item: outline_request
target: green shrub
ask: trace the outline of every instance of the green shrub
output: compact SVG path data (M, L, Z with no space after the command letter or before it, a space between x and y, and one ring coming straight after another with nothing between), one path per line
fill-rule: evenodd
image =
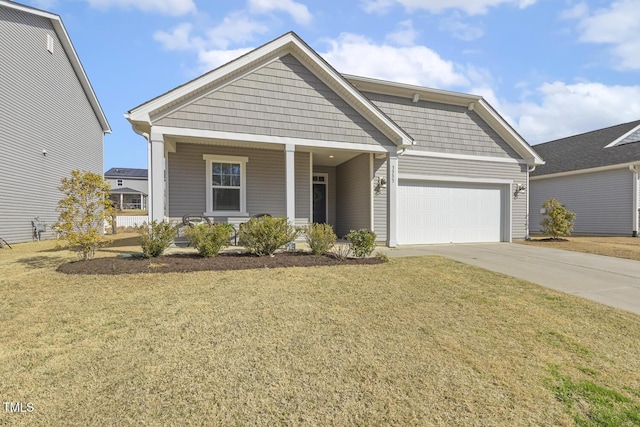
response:
M552 198L544 202L542 206L546 211L540 224L541 225L543 234L557 238L570 235L573 230L573 224L576 214L565 207L555 198Z
M389 262L389 257L386 253L380 252L376 252L374 258L380 260L384 262Z
M241 226L238 235L240 244L253 253L259 256L272 255L278 249L295 240L299 233L295 227L288 223L287 218L277 218L269 216L265 216L258 218L252 218Z
M234 229L232 225L227 223L217 223L212 225L206 224L200 224L193 227L189 227L186 231L186 236L189 241L197 250L200 255L204 257L214 257L219 253L221 249L228 246Z
M312 253L318 255L322 255L328 252L335 244L337 240L336 234L334 232L332 226L328 224L313 223L303 228L306 235L306 240L311 249Z
M366 229L362 229L358 230L351 230L347 235L347 240L351 243L354 256L359 258L363 258L368 256L372 253L375 248L375 240L376 236L374 232L370 230Z
M172 242L176 234L176 230L174 226L167 221L163 221L159 222L154 220L153 222L149 223L145 222L136 228L136 230L141 237L141 244L144 256L148 258L153 257L157 257L163 254L164 250L167 249Z

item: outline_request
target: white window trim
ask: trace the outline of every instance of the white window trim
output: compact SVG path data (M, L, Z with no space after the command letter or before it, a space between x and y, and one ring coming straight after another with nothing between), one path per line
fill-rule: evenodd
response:
M249 160L248 157L203 154L203 160L205 160L206 195L206 206L204 214L208 216L247 215L246 208L246 164ZM212 163L216 162L223 163L240 163L240 211L213 211L212 180Z

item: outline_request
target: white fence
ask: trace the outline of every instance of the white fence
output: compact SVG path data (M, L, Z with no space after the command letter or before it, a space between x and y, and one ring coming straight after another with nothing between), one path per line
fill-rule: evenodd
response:
M143 215L145 216L139 215L141 216L116 216L116 227L133 227L137 226L142 225L143 222L148 222L148 215ZM111 227L111 223L105 220L105 227Z

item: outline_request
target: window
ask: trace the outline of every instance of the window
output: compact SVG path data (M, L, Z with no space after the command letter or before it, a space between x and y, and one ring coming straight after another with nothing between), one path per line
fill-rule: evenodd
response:
M123 186L123 181L122 179L118 179L117 182L117 186Z
M207 190L206 199L207 213L214 214L244 214L246 210L245 197L246 193L245 168L248 158L243 157L208 155L204 154L203 158L206 162L206 184Z

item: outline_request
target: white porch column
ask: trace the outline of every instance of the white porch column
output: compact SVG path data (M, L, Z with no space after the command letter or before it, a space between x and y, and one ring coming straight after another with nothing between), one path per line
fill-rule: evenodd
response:
M639 177L640 165L630 166L630 169L633 174L633 191L632 212L633 218L632 227L633 225L632 234L633 237L638 237L639 233L639 218L640 214L639 210L640 192L639 194L640 188Z
M292 224L295 224L295 145L291 144L286 144L285 151L286 186L286 213L288 221Z
M387 159L388 170L387 171L388 177L387 175L388 211L388 247L397 247L397 210L398 162L398 157L397 152L389 152Z
M164 136L160 133L154 132L152 127L150 138L150 157L149 174L150 186L149 221L163 221L165 214L165 197L164 190L165 186L164 179L164 155L165 151L164 144Z

